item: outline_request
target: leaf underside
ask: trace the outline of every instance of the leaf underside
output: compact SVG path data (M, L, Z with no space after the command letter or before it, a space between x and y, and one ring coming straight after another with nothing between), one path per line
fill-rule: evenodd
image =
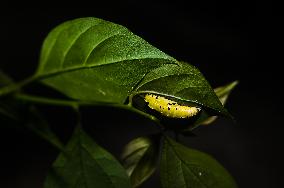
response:
M152 136L144 137L140 137L133 140L125 146L122 156L123 164L129 177L130 177L132 187L137 187L140 185L150 177L154 172L156 168L157 163L159 156L159 145L160 135L150 135Z

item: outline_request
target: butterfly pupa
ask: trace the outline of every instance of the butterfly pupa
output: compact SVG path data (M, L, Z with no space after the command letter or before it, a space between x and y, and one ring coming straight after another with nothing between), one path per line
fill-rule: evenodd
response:
M150 108L159 112L163 115L172 118L188 118L197 115L200 110L202 110L198 107L195 107L180 105L176 102L165 98L166 97L159 96L152 94L146 94L144 99L148 104L148 105Z

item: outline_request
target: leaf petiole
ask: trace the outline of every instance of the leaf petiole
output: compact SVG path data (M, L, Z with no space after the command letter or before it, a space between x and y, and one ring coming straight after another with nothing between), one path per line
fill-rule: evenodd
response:
M5 86L1 88L0 89L0 97L4 96L11 93L19 90L23 87L31 83L32 82L34 82L37 78L36 76L32 76L28 78L21 81L17 83L13 83L9 85Z
M118 104L112 103L105 103L90 101L84 101L66 100L58 99L42 97L25 94L21 93L18 93L14 95L16 99L33 103L43 104L47 105L64 106L68 106L76 109L80 106L101 106L114 107L131 111L144 117L152 121L157 125L158 125L158 128L162 130L164 128L163 127L160 122L156 117L144 112L129 105Z

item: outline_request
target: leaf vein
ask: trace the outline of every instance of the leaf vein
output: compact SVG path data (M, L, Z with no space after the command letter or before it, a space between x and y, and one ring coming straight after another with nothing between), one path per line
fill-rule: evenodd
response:
M44 68L46 64L50 58L50 54L54 46L58 40L59 38L58 36L65 30L70 28L72 25L67 26L69 27L63 28L58 32L55 39L50 47L48 48L47 53L45 56L48 58L45 58L45 61L41 62L41 64L39 68L39 70L45 69Z
M60 63L59 68L62 68L63 67L65 63L66 57L70 51L70 50L81 36L95 26L99 25L102 21L100 21L100 22L90 26L86 28L75 37L69 46L66 50L67 51L63 52L63 57Z
M90 50L90 52L85 59L83 63L84 66L87 62L88 62L89 58L91 55L96 49L98 47L106 41L113 37L121 35L125 35L120 33L122 32L120 31L112 35L108 36L101 41L97 44L94 46L92 50Z
M87 153L94 161L101 170L102 172L103 170L104 174L107 174L106 171L99 165L97 161L98 159L93 158L94 157L92 155L82 143L81 145L82 149L86 151ZM108 175L106 175L107 178L110 183L110 185L114 188L116 187L114 182L112 180Z
M182 162L185 166L189 171L189 172L193 174L204 187L209 188L206 184L204 184L196 174L187 166L189 164L187 163L182 159L178 153L174 148L174 147L170 142L168 139L167 141L176 155L177 157L181 162L181 164Z
M57 71L59 70L48 72L46 73L38 76L37 78L40 79L46 78L60 74L62 74L75 71L79 70L95 68L96 67L108 65L116 63L122 63L126 61L143 60L151 59L164 60L169 60L165 58L142 58L138 59L132 58L134 59L124 59L120 61L110 62L106 64L93 65L89 66L79 67L74 67L68 68L61 70Z
M154 81L165 78L172 76L180 76L184 75L184 76L188 75L192 75L197 76L197 74L193 73L184 73L180 74L171 74L163 76L161 76L157 78L153 79L146 83L142 85L138 86L137 86L136 90L137 90L147 84ZM201 86L191 86L194 87L203 87ZM148 74L153 71L150 71L146 74ZM179 65L177 64L176 64L177 66ZM144 78L146 76L145 74ZM141 82L143 81L142 79ZM173 64L175 64L174 62Z

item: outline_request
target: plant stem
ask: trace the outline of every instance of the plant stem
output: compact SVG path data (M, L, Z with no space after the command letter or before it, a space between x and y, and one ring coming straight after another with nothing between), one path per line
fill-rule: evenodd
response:
M103 103L99 102L83 101L66 100L41 97L30 95L19 93L18 93L13 96L16 98L16 99L29 102L35 103L48 105L63 106L68 106L76 109L79 106L103 106L114 107L131 111L137 114L139 114L152 121L156 123L155 124L159 126L159 129L163 129L163 127L158 119L155 117L142 111L135 108L129 105L118 104L112 103Z
M76 107L78 106L78 102L76 101L67 100L55 99L43 97L41 97L30 95L19 93L18 93L14 95L15 98L19 100L26 101L34 103L44 104L48 105L63 106ZM84 104L79 104L82 105Z
M133 100L133 95L130 95L129 98L128 106L132 106Z
M0 88L0 97L11 93L21 89L23 87L36 80L38 78L34 76L33 76L31 77L30 77L17 83L14 83L6 86L2 88Z

